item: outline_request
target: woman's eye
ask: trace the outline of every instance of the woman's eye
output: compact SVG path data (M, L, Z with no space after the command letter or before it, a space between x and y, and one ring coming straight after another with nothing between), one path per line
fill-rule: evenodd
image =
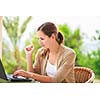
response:
M44 40L44 38L40 38L40 40Z

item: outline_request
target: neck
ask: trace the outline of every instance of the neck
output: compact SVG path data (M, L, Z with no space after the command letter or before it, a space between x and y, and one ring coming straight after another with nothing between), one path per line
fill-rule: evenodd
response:
M57 43L53 44L53 45L50 49L50 53L53 54L57 54L59 50L60 46L58 43Z

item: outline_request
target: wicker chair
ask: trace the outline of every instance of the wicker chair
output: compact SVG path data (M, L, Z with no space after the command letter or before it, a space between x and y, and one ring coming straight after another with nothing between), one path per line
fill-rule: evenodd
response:
M76 66L74 67L75 79L76 83L93 83L95 75L93 71L91 69L83 67Z

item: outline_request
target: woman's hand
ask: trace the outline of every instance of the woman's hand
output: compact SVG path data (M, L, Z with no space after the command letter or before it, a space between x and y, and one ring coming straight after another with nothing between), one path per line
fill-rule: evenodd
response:
M19 70L15 71L13 75L16 76L22 76L28 78L30 78L30 74L28 72L21 69L22 70Z
M32 55L34 48L33 44L28 45L25 49L26 56L27 55Z

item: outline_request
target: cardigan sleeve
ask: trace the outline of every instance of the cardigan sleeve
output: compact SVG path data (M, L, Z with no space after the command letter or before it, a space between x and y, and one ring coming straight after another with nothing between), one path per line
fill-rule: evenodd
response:
M68 79L73 77L70 77L69 73L72 73L73 69L73 68L75 61L76 56L74 52L69 53L71 54L65 54L64 57L61 62L60 66L57 71L56 75L53 77L53 81L58 83L63 81L67 76L68 78Z
M36 73L40 74L41 72L41 70L40 65L41 67L40 63L40 59L39 52L38 50L35 56L35 61L33 65L34 71Z

